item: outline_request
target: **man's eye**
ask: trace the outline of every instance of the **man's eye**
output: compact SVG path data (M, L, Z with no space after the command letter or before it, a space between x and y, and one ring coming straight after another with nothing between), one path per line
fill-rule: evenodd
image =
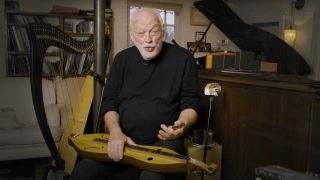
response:
M156 30L152 31L151 30L151 35L158 35L160 31Z

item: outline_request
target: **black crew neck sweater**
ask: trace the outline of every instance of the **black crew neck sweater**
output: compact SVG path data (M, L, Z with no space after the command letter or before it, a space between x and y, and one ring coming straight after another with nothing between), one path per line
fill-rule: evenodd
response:
M148 144L156 142L158 133L161 124L172 125L178 118L181 111L188 108L198 111L199 107L199 87L195 62L190 52L181 47L163 42L163 48L159 55L155 58L146 62L142 57L135 46L124 50L116 55L107 80L103 95L103 99L101 107L101 113L103 114L109 111L118 111L120 118L120 125L124 133L133 139L137 144Z

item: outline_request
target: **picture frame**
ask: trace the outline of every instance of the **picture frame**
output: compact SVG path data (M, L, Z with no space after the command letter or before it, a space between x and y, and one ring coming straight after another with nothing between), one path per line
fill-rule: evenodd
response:
M195 32L195 42L196 42L200 41L203 35L205 35L202 41L202 42L206 42L206 37L205 32Z
M187 42L187 49L192 52L194 51L195 47L196 43L195 45L195 42Z
M211 43L202 43L200 44L198 49L200 50L198 51L205 52L211 52Z
M200 43L199 48L198 46L197 52L211 52L211 43L202 43L204 42ZM192 52L193 52L197 44L197 42L187 42L187 49Z
M191 7L190 14L190 25L201 26L208 26L210 24L210 20L197 9L195 7Z

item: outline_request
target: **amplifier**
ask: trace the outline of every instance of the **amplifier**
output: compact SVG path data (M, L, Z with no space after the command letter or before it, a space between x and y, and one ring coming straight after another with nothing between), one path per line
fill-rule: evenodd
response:
M240 70L251 70L255 71L260 70L260 61L256 60L255 57L255 53L250 51L240 51L242 52L237 52L236 54L235 69Z
M234 68L235 64L236 55L235 53L225 52L214 52L216 53L211 53L207 55L206 60L206 66L205 64L206 69L210 69L214 71L220 71L224 69L227 69Z
M318 175L316 174L307 174L298 172L290 169L284 168L285 167L274 165L270 165L272 166L260 167L255 168L255 170L256 180L320 180Z

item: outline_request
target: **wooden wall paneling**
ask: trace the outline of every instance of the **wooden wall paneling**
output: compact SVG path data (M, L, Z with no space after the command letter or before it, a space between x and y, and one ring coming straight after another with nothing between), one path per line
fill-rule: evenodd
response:
M320 174L320 164L319 166L320 158L320 100L319 95L313 102L312 118L310 128L310 144L309 148L310 154L307 159L311 162L308 165L308 171Z

